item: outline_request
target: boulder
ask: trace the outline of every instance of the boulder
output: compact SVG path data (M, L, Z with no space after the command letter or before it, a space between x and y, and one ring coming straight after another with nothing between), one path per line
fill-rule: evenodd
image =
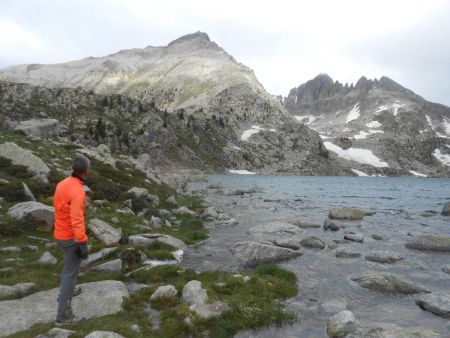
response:
M222 315L231 308L224 302L220 301L217 301L211 304L199 304L197 303L190 306L189 309L202 319L208 319L220 317Z
M450 252L450 236L426 235L418 235L408 240L405 246L410 249L413 249L427 251L431 251Z
M47 333L37 336L36 338L67 338L74 334L75 332L76 331L64 329L55 327L55 328L50 329Z
M22 295L26 293L35 287L36 284L33 282L28 282L24 283L18 283L14 285L0 285L0 298L14 297L17 296Z
M434 314L447 319L450 319L450 292L444 291L437 291L439 292L434 292L424 295L419 296L416 300L416 304L423 309L431 312Z
M194 217L197 217L198 215L197 213L191 210L186 207L179 207L179 208L174 210L173 212L176 214L186 214L190 215Z
M172 298L177 297L178 293L177 289L172 285L165 285L157 288L157 289L150 297L151 301L152 300L163 297L170 298Z
M184 287L183 288L182 295L183 299L188 305L199 304L203 304L207 302L208 301L208 297L206 289L202 288L202 285L200 281L194 280L189 281L191 282L186 283Z
M140 154L137 159L131 158L130 159L131 162L134 163L137 168L143 171L146 171L153 168L154 166L153 160L149 154Z
M31 201L27 201L16 204L9 209L7 213L10 216L18 220L25 226L28 228L36 229L37 228L42 228L48 231L52 231L54 220L54 208L39 202Z
M302 255L302 253L298 251L286 248L265 244L259 243L252 241L246 241L244 242L238 242L233 245L230 249L232 253L236 256L239 261L246 265L254 265L264 263L275 262L288 259Z
M205 209L201 216L204 220L209 219L216 219L218 218L218 214L216 210L212 207L209 207Z
M355 251L350 248L346 247L341 247L336 249L335 256L338 258L356 258L361 256L361 253Z
M53 265L57 263L57 258L52 255L49 251L45 251L42 255L38 260L37 263L40 264L48 264Z
M448 203L445 203L441 212L442 215L446 216L450 216L450 202L446 202Z
M0 312L2 316L0 323L0 336L5 336L29 329L36 324L44 324L51 323L56 319L57 305L56 300L59 292L58 288L40 292L15 300L0 301ZM121 312L124 299L129 297L128 291L122 282L109 280L83 284L79 285L82 290L81 294L73 298L72 303L74 314L78 317L84 317L87 319L101 317Z
M86 338L125 338L125 337L121 335L114 332L106 331L94 331L83 337Z
M362 243L363 241L363 234L359 233L352 233L354 232L350 233L344 234L344 239L346 239L355 242Z
M152 205L158 206L160 202L158 196L150 194L148 190L144 188L134 187L127 191L128 196L131 198L131 206L134 212L141 211L146 208Z
M349 220L359 220L363 219L363 212L361 209L353 208L333 208L329 210L328 216L330 219Z
M175 196L171 195L173 196L169 196L166 200L166 204L167 203L173 206L177 206L178 204L177 200L176 200Z
M92 270L92 271L103 272L115 272L122 271L122 263L121 259L117 259L95 266Z
M21 121L14 129L15 130L23 133L28 136L38 138L45 139L54 138L59 135L58 120L54 119L32 119L30 120Z
M365 258L370 261L381 263L393 263L400 260L404 259L405 258L393 253L385 251L375 251L366 255Z
M37 181L43 183L48 183L48 176L50 172L49 168L40 158L33 154L30 150L24 149L12 142L6 142L0 145L0 156L9 159L15 165L21 165L26 167L30 173L34 175L33 178Z
M358 323L355 318L352 312L347 310L343 310L334 315L335 316L330 317L327 323L327 333L330 338L338 338L345 337L350 334L356 331L358 327Z
M301 240L300 244L304 247L309 248L319 249L323 249L325 248L325 244L322 240L315 236L308 236Z
M402 278L396 275L388 273L380 273L376 274L369 274L350 278L351 280L356 282L362 287L369 289L387 293L412 294L424 292L428 292L427 290L413 282L403 280Z
M373 239L379 241L377 240L382 240L384 239L381 235L375 234L373 234L372 237Z
M160 228L161 226L161 219L158 217L152 215L149 222L149 226L153 227L154 228Z
M184 242L172 236L164 234L154 233L147 233L145 234L141 234L129 236L128 239L129 243L137 245L150 245L156 241L164 243L173 247L177 249L182 249L188 246Z
M121 239L122 234L122 230L113 227L107 223L99 219L95 218L90 221L88 225L89 229L93 232L94 236L106 245L110 245L118 243Z
M323 228L326 232L328 230L334 231L338 231L340 228L340 226L336 223L328 218L327 217L324 221Z

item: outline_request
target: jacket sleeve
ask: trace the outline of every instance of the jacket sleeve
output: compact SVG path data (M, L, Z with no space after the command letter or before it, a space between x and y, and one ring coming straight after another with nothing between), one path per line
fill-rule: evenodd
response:
M76 194L73 198L70 205L70 214L71 224L76 242L85 242L89 239L86 234L86 228L84 215L86 198L86 194L83 190L83 192Z

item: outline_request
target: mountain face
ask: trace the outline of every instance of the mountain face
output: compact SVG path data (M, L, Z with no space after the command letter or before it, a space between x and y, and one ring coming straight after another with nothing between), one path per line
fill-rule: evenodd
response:
M61 134L75 141L91 145L106 144L114 151L150 154L158 166L196 167L211 171L222 171L226 169L243 169L264 173L319 175L340 175L348 173L329 154L318 134L297 121L282 105L279 101L267 93L259 83L250 69L237 62L205 34L198 32L180 38L163 47L149 47L122 51L105 57L89 58L55 65L19 65L0 70L0 113L3 117L1 124L5 128L15 128L20 121L46 116L57 119L61 125ZM96 127L101 119L100 130Z
M387 77L383 77L378 80L370 80L363 77L354 85L342 84L325 74L320 74L315 78L291 90L288 97L284 98L283 103L287 110L300 121L319 133L326 147L340 162L344 166L359 175L381 175L450 176L450 108L443 105L429 102Z

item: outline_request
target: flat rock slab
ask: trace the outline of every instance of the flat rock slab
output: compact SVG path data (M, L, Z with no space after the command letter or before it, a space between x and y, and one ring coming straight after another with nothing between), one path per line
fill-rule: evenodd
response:
M350 278L361 286L365 288L382 292L390 293L407 294L412 294L424 292L429 292L423 288L415 283L408 281L404 280L399 276L393 274L385 273L381 273L377 274L369 274Z
M129 236L129 243L137 245L150 245L156 241L162 242L175 248L176 249L183 249L188 245L181 240L169 235L157 233L147 233L145 234L141 234Z
M268 235L284 233L287 234L295 234L302 231L298 226L289 223L275 222L269 223L261 224L251 227L248 231L249 234L254 235Z
M281 247L250 241L244 242L238 242L230 248L231 252L237 257L239 261L246 265L254 265L264 263L275 262L288 259L302 255L303 253L299 251Z
M99 219L95 218L90 221L88 225L89 229L93 232L96 238L97 238L105 244L110 245L118 243L120 241L122 234L122 230L114 227L107 223Z
M405 258L393 253L385 251L375 251L366 255L365 258L370 261L381 263L393 263L403 259Z
M0 328L0 338L18 332L30 329L34 324L41 324L50 323L54 321L56 317L57 307L57 300L59 289L53 289L36 293L18 300L9 300L0 302L0 311L1 315ZM124 283L110 280L83 284L79 285L82 289L82 293L73 299L72 304L75 315L79 317L85 317L86 319L100 317L121 312L124 299L129 297L127 289Z
M431 312L435 314L444 318L450 319L450 293L441 291L442 292L433 292L429 294L423 295L417 298L416 299L416 304L420 306L423 309Z
M409 239L405 245L407 248L412 249L427 251L431 251L450 252L450 236L425 235L420 235Z

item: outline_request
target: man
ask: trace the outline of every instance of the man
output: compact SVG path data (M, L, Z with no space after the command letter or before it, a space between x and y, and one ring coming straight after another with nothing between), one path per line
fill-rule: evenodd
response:
M71 299L82 291L80 289L76 290L75 286L80 266L82 260L88 257L87 238L84 214L86 201L85 179L89 176L90 162L88 158L82 155L77 154L73 162L73 171L71 175L57 184L53 200L55 212L55 218L54 237L63 252L64 260L64 265L61 275L58 303L58 310L55 325L58 326L77 322L81 320L77 318L73 315L71 304Z

